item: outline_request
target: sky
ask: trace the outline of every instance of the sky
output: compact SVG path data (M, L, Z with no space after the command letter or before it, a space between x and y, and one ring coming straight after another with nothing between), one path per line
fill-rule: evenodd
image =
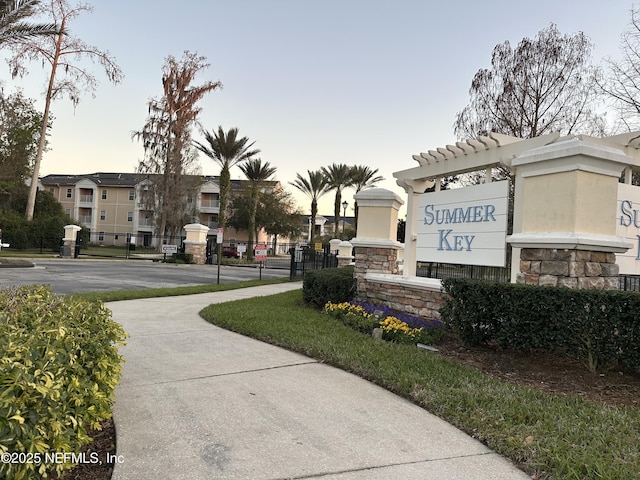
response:
M489 68L493 47L507 40L514 46L524 37L532 37L554 22L562 34L584 32L594 44L593 62L619 57L620 36L629 25L631 2L619 0L484 0L262 0L112 0L92 0L93 12L80 14L69 27L72 34L114 56L126 77L120 85L111 85L98 65L86 64L100 82L94 98L86 93L75 110L68 100L57 100L51 108L55 118L50 138L50 149L43 158L40 175L104 172L134 172L144 153L141 143L131 140L131 133L143 127L150 98L161 96L161 69L167 56L181 57L185 49L206 57L210 66L195 82L220 81L224 86L202 99L200 122L206 131L236 127L261 150L259 157L278 169L275 177L293 194L303 213L310 211L310 201L288 184L299 174L333 164L367 165L385 178L378 186L392 190L406 200L403 190L396 185L393 172L418 166L410 156L455 142L453 126L456 114L468 104L471 79L480 68ZM8 67L0 62L0 77L8 94L18 85L43 110L43 94L48 73L39 63L30 63L28 77L11 81ZM210 158L200 155L201 172L206 175L219 175L219 168ZM333 193L326 194L319 202L320 214L333 215ZM353 206L353 189L347 189L342 196ZM237 166L232 171L232 178L243 178ZM204 141L197 129L193 139Z

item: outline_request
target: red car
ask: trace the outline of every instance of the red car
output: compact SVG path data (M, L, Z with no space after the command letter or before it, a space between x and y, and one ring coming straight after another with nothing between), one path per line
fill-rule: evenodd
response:
M222 252L222 257L227 258L240 258L240 254L235 248L231 247L223 247Z

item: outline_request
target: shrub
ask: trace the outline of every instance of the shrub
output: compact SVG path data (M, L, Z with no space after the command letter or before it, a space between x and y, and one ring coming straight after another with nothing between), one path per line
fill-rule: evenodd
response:
M72 465L47 462L45 455L61 452L80 452L82 446L90 441L89 430L100 428L100 422L111 416L114 389L119 379L122 359L116 347L123 344L125 333L119 325L110 319L110 313L102 303L55 296L45 286L24 286L0 292L0 452L28 453L32 455L33 463L0 463L0 477L10 479L34 479L60 473Z
M640 295L634 292L609 291L588 289L578 290L556 287L540 287L462 279L448 279L443 281L443 287L449 294L449 298L441 309L441 317L446 327L470 344L493 343L503 348L513 348L522 350L543 349L547 350L564 349L572 356L583 359L592 370L607 363L620 362L631 368L640 369L640 323L635 319L640 308Z
M337 303L348 302L354 298L356 291L356 281L353 275L354 271L352 266L306 271L303 280L303 301L308 304L321 308L328 302Z

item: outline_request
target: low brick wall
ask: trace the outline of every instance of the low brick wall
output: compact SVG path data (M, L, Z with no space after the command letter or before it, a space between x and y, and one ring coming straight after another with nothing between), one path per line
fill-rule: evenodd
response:
M354 251L355 266L354 269L354 276L357 282L357 287L358 293L364 292L369 288L367 284L364 280L366 274L370 272L384 274L397 274L399 270L397 264L397 249L384 247L361 247L355 246Z
M358 291L357 296L358 300L365 301L376 304L386 305L393 309L419 316L425 319L440 319L439 309L443 304L446 298L446 294L442 292L441 282L439 280L416 277L403 277L399 275L367 273L358 282Z
M548 249L522 249L520 259L520 272L517 277L517 283L544 286L561 286L582 289L589 288L614 290L619 288L619 267L616 263L615 253L580 250Z

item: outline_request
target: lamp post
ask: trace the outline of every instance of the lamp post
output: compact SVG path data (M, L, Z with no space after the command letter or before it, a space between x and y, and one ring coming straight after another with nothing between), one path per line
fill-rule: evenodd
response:
M346 210L348 206L348 202L345 200L346 201L342 202L343 212L342 231L341 240L344 240L345 220L346 214Z

